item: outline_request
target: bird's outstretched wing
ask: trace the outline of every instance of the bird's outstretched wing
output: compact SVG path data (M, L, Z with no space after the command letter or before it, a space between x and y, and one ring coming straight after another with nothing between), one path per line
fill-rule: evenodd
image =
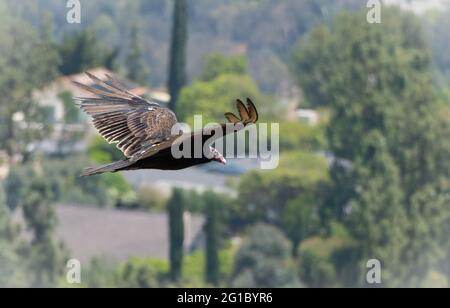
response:
M121 150L127 158L131 158L135 155L155 146L171 137L171 130L173 126L177 121L175 114L167 108L162 107L156 103L148 101L128 91L125 86L112 76L106 75L107 79L104 81L87 72L85 73L94 81L94 86L88 86L74 81L74 83L85 90L98 96L95 98L76 98L78 104L82 110L92 117L94 125L100 134L110 143L116 143L117 148Z
M212 125L196 131L179 135L169 137L160 143L152 147L147 148L135 155L134 159L138 160L150 157L162 150L169 148L175 143L178 144L188 141L195 142L194 140L198 138L212 144L216 140L228 134L236 133L249 125L256 123L258 119L258 113L256 108L251 99L247 98L247 106L239 99L236 100L236 107L239 113L239 117L230 112L225 113L225 116L229 122L225 123ZM219 136L216 132L220 132Z
M225 116L229 122L234 124L237 123L241 123L245 125L256 123L258 120L258 113L256 108L254 104L250 98L247 98L247 107L245 106L243 102L239 99L236 100L236 107L239 113L239 117L238 117L234 114L230 112L225 113Z
M210 142L215 140L228 134L235 133L241 130L247 126L256 123L258 120L258 113L256 108L254 104L250 98L247 98L247 106L239 99L236 100L236 107L240 116L238 116L230 112L224 114L228 122L207 127L197 132L194 132L194 134L202 134L207 136L214 135L209 140ZM214 136L216 131L221 131L221 136Z

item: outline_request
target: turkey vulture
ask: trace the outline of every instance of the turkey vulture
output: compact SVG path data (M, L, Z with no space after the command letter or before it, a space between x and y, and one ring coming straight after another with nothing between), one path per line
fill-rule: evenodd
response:
M236 99L236 106L239 113L239 117L230 112L224 113L229 123L218 124L189 133L172 134L172 127L178 122L175 114L167 108L161 106L155 102L151 102L128 91L125 86L114 77L107 75L105 82L86 71L86 73L93 82L93 86L89 86L73 81L76 85L87 91L96 95L94 98L82 97L75 98L80 108L92 117L94 126L103 138L109 143L115 143L125 156L122 160L101 166L88 168L83 171L81 176L87 176L109 172L115 172L123 170L150 169L177 170L214 161L226 163L225 158L214 148L210 145L218 138L230 133L234 133L248 125L256 122L258 118L257 109L248 97L246 107L241 100ZM192 146L192 156L176 158L172 155L171 147L175 144L179 145L186 141L193 141L200 140L203 149L209 149L209 153L202 153L196 157ZM216 134L217 130L221 134Z

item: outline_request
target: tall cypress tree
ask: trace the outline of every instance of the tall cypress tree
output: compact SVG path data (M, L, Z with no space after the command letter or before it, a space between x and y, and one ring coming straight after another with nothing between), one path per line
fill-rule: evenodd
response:
M171 98L169 105L170 109L176 111L176 103L181 89L184 85L186 81L186 74L185 70L186 62L187 27L187 0L175 0L174 6L173 19L171 44L170 53L169 74L168 87Z
M218 246L219 246L218 239L218 205L214 198L214 194L210 199L207 194L205 197L206 205L206 219L207 219L205 228L206 238L206 263L205 274L206 282L215 285L219 284L219 269Z
M168 204L169 226L169 236L170 246L169 250L170 266L170 278L174 281L178 281L181 275L183 256L184 230L183 214L184 210L183 194L182 190L178 189L174 189L173 194Z

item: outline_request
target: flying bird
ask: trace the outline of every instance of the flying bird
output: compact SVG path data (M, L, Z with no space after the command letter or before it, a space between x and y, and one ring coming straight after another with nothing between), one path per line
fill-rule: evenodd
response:
M240 99L235 100L239 116L230 112L224 113L228 123L218 124L189 133L172 134L172 129L178 122L175 114L169 109L162 106L155 102L147 100L132 93L120 82L113 76L107 75L104 81L86 71L86 73L93 82L92 87L73 81L77 86L97 96L93 98L87 97L75 97L78 106L92 118L93 124L99 133L108 143L113 144L125 155L122 160L96 167L86 168L80 176L89 176L109 172L115 172L125 170L150 169L177 170L214 161L225 164L226 160L221 153L211 145L216 139L231 133L235 133L258 120L258 115L255 105L248 97L246 106ZM186 157L175 158L172 154L171 148L175 145L182 147L187 140L194 142L199 139L203 148L209 149L209 153L202 152L200 157L194 155L194 147L192 146L192 153Z

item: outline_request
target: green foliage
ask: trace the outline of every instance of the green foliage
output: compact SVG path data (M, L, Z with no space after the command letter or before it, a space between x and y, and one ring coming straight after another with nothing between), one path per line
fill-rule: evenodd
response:
M314 106L324 105L330 107L331 117L327 132L329 149L336 157L330 173L332 183L325 206L325 212L342 222L356 240L356 244L336 254L336 266L340 271L337 276L345 286L364 286L364 263L369 258L379 258L383 264L384 286L418 286L446 250L446 241L432 234L442 234L447 228L449 210L444 179L450 174L449 160L445 158L450 154L448 139L450 129L448 117L442 115L443 106L442 95L436 90L431 65L431 59L419 20L411 14L393 8L383 10L383 22L378 28L366 23L363 12L354 14L343 14L335 20L331 31L323 27L317 28L308 35L293 52L293 72L309 102Z
M361 8L360 0L330 1L291 0L281 1L194 1L189 3L191 39L188 77L185 71L187 0L176 0L174 9L169 84L173 107L179 110L180 119L192 123L190 115L202 113L205 123L223 121L223 111L234 111L234 99L248 96L254 99L264 123L279 118L277 104L261 94L260 88L267 93L285 94L290 88L286 72L288 66L309 107L322 107L332 115L329 122L313 127L298 123L281 123L281 161L277 171L253 171L241 178L236 198L210 192L202 194L186 190L169 200L153 189L144 186L135 194L120 173L81 179L77 175L90 162L77 158L47 162L36 160L33 165L13 166L5 184L5 202L0 189L0 286L55 286L63 268L64 248L52 238L55 222L53 202L78 203L162 210L167 205L172 215L172 261L133 258L118 266L95 258L82 274L84 286L156 287L161 286L205 287L205 275L212 284L239 286L298 286L298 279L313 287L365 287L365 263L370 257L382 260L384 286L448 286L450 267L449 154L448 89L437 89L429 51L418 19L411 14L392 9L383 10L383 23L377 26L366 24L365 12L342 15L329 27L321 25L304 37L300 37L314 24L331 21L336 11L345 8ZM127 42L127 50L120 50L120 59L129 69L122 69L133 80L144 84L148 78L159 87L166 79L166 48L159 48L143 53L139 48L163 45L169 38L170 17L172 5L166 1L139 1L128 3L99 0L85 3L84 31L69 34L64 12L55 13L57 37L64 37L59 49L55 46L50 19L41 20L30 10L38 7L28 4L1 3L0 7L2 47L0 51L0 91L4 100L0 107L0 149L25 161L32 157L26 146L51 132L46 111L31 100L31 93L57 76L58 72L75 73L97 65L113 66L120 49L107 48ZM182 210L208 214L206 253L201 251L182 258ZM432 29L432 39L435 64L445 78L449 73L447 28L444 14ZM220 250L223 238L257 222L269 223L279 229L255 227L235 258L231 249ZM89 147L89 156L99 164L121 159L121 153L98 137ZM20 238L5 203L12 209L21 208L32 240ZM66 109L65 122L75 124L77 117L68 93L61 93ZM38 13L61 7L57 0L40 2ZM246 57L202 53L219 50L229 53L245 49ZM137 20L146 20L139 35L130 25ZM321 155L325 150L332 155L332 169ZM150 62L153 74L148 77L143 64ZM199 81L181 90L187 79L195 80L197 75ZM176 283L170 282L169 269L176 273ZM300 38L298 43L287 60L291 47ZM297 266L292 258L298 250Z
M450 57L448 52L447 52L450 48L450 34L448 30L450 27L450 9L448 9L439 15L436 21L431 25L431 29L430 34L434 61L437 69L442 75L445 83L448 85L450 84Z
M91 259L86 267L82 267L82 286L89 288L99 288L116 287L116 276L121 276L115 272L119 271L116 264L105 257L95 257ZM119 280L123 283L126 284L125 280Z
M304 151L316 151L325 150L326 146L325 125L318 125L312 126L305 123L297 122L280 122L280 136L282 136L279 141L280 150L281 152L297 150Z
M63 273L65 262L67 258L67 251L63 243L56 240L53 235L56 225L56 215L53 203L52 188L49 182L44 179L39 171L28 170L27 180L21 179L20 190L11 190L11 185L6 185L8 199L18 203L11 206L13 207L20 206L22 211L25 224L27 229L31 235L30 241L21 243L19 247L15 248L20 252L18 270L27 272L26 286L37 287L53 287L57 285L59 278ZM9 267L14 260L11 260L14 249L14 237L9 226L10 232L9 239L12 249L5 263L5 267ZM11 278L11 283L15 283L15 278ZM10 196L14 193L14 199Z
M279 55L273 50L269 48L256 51L253 58L251 54L247 56L250 62L251 74L261 89L265 94L280 97L286 95L286 90L290 85L288 64L284 61L284 57Z
M44 167L47 180L51 182L51 186L54 192L55 201L66 203L71 203L104 206L112 206L118 201L113 194L117 187L113 186L108 186L112 184L105 182L106 177L113 178L117 177L116 175L101 177L96 177L82 178L79 176L83 168L90 163L86 160L81 158L74 157L58 161L47 162Z
M323 227L322 212L320 205L323 201L323 194L325 186L328 181L328 167L325 158L309 152L286 152L281 157L279 167L275 170L269 172L265 171L253 171L246 174L241 178L238 190L238 202L231 208L230 221L231 225L239 228L257 222L263 222L275 225L285 232L292 244L292 255L296 255L298 245L306 238L321 232Z
M252 171L242 176L239 186L237 208L234 209L231 215L236 225L244 225L260 221L277 225L284 229L283 218L287 203L291 200L296 198L302 194L313 195L318 199L313 203L318 204L320 189L319 183L326 182L328 178L327 173L327 163L325 159L315 154L304 152L291 152L282 155L278 169L271 171ZM304 197L308 199L313 197Z
M279 67L283 65L290 50L296 40L313 26L321 22L329 22L338 11L345 9L361 9L361 0L327 1L297 0L275 1L260 0L240 1L200 0L198 1L189 1L189 26L190 36L188 80L195 78L200 69L203 55L213 50L220 50L246 52L250 60L250 67L254 77L265 92L274 95L273 89L279 93L284 90L289 78ZM137 21L141 21L142 45L146 51L143 56L152 69L151 84L161 88L167 81L167 65L168 61L167 48L155 48L165 46L170 41L173 1L154 0L150 1L141 0L130 2L103 0L97 0L83 3L82 27L88 27L94 30L104 46L119 46L128 40L130 27ZM26 19L34 21L47 9L52 12L56 23L55 36L59 38L65 33L73 31L74 25L67 23L66 18L67 9L57 0L40 1L38 10L35 4L16 1L18 7L28 14ZM126 50L121 48L121 57L117 61L123 64L126 58Z
M194 190L178 188L179 191L183 193L181 195L182 197L179 202L182 203L185 210L194 213L203 214L205 211L205 203L202 197L202 194Z
M351 211L348 218L348 227L353 237L361 243L359 248L363 258L360 268L364 270L361 274L361 281L365 282L365 273L364 264L368 259L373 258L384 260L383 269L383 276L387 284L392 285L402 283L395 280L402 276L402 254L405 248L406 213L402 205L403 199L399 178L398 169L387 151L383 137L378 132L373 132L365 138L367 150L363 161L356 161L354 168L355 176L359 186L355 196L349 204Z
M247 61L245 57L240 55L232 56L227 57L222 54L218 53L211 53L204 56L203 63L203 70L200 79L206 82L211 81L219 76L223 74L227 74L246 75L248 72L248 68Z
M233 56L227 57L219 53L213 53L207 55L204 60L204 65L200 80L185 88L181 91L177 108L177 116L182 120L190 124L193 123L193 115L200 114L203 116L203 125L225 121L223 115L225 111L234 111L235 107L235 100L238 98L244 99L247 97L251 98L256 104L261 118L277 118L276 114L279 109L277 105L273 103L271 98L264 96L255 82L247 73L247 69L246 58L242 56Z
M188 9L187 0L175 0L174 5L172 31L170 53L169 74L168 87L171 98L169 105L172 110L178 110L177 103L181 88L186 84L186 49L188 33L187 31Z
M299 268L300 273L300 277L308 287L316 288L325 287L329 287L333 286L337 279L334 264L329 261L329 260L321 258L312 252L307 250L300 255L301 264Z
M126 65L128 69L128 73L127 75L129 79L138 83L142 85L146 85L148 81L148 77L150 72L148 67L143 59L140 45L139 34L137 25L134 25L131 30L130 36L129 51L126 61Z
M21 246L19 242L19 233L17 228L12 222L10 212L6 205L4 193L2 184L0 186L0 287L21 287L26 286L26 275L20 255L20 250Z
M206 284L204 283L206 263L206 256L204 251L197 251L185 257L183 261L184 262L183 267L181 286L192 287L198 287L213 286L210 284ZM227 282L232 272L233 261L234 253L230 248L226 247L218 251L218 261L219 267L220 287L227 286Z
M327 105L331 102L326 100L327 94L327 89L325 87L328 83L331 76L327 74L327 67L330 65L331 57L328 53L332 52L330 47L331 41L331 35L326 26L321 25L315 28L301 39L293 50L291 58L291 62L290 69L299 87L303 90L308 106L317 107Z
M22 187L23 193L19 197L22 203L21 205L23 214L29 230L32 231L34 237L33 241L41 241L50 237L57 223L56 216L54 208L51 205L47 204L53 200L52 191L48 182L41 178L41 174L37 173L33 174L33 178L27 184L29 185Z
M206 243L206 264L205 271L206 277L206 282L215 285L219 284L219 259L218 255L219 243L219 212L218 208L219 204L216 203L214 199L215 195L206 193L205 199L207 200L206 209L206 223L205 227Z
M162 278L160 277L166 273L159 268L153 265L152 263L145 260L136 258L132 258L120 266L117 273L117 286L127 288L154 288L159 286L159 280Z
M296 256L298 244L307 238L318 233L320 230L320 220L317 197L314 193L304 192L294 199L288 201L282 215L283 228L285 231L288 237L292 242L293 250L293 255Z
M165 207L168 201L168 197L164 194L157 188L152 185L148 184L149 185L141 185L137 193L137 197L136 204L140 209L144 209L149 211L160 212L165 212Z
M6 200L4 190L3 183L1 183L0 188L0 238L3 240L7 239L8 240L13 240L15 235L16 235L16 231L11 221L10 212L7 206L6 205Z
M179 279L181 275L183 258L184 238L184 223L183 216L184 212L183 195L183 191L178 189L174 189L172 196L167 205L169 221L169 237L170 247L169 251L170 267L170 274L171 280L175 282Z
M2 37L2 47L0 51L0 92L2 96L2 102L0 106L0 150L5 150L8 156L24 154L29 154L26 149L30 142L38 140L50 132L51 127L47 121L45 112L32 98L32 91L41 87L56 77L59 58L49 34L50 26L48 22L37 31L28 21L19 19L13 12L8 3L1 3L0 8L0 17L2 21L0 28L0 33Z
M58 94L59 99L62 101L64 110L64 116L63 123L58 123L63 125L60 131L59 130L57 155L63 157L69 153L73 152L74 145L78 142L84 137L84 130L74 125L67 125L70 124L75 124L80 123L80 112L73 99L71 91L64 91Z
M115 65L115 60L118 53L118 48L111 50L103 46L98 40L96 34L93 30L88 28L79 32L67 34L65 34L59 47L59 52L63 61L59 66L59 70L61 74L66 75L75 74L94 67L103 66L112 69Z
M234 111L236 98L244 98L248 97L252 98L261 114L261 118L274 107L269 105L268 99L262 95L257 86L251 78L246 75L224 74L208 82L195 82L190 86L183 89L180 95L177 108L177 115L179 119L193 124L193 115L200 114L203 116L203 125L210 123L215 123L224 121L224 112L229 111Z
M345 227L334 224L332 229L343 229L344 232L332 230L332 235L328 237L313 236L303 241L299 249L298 257L299 263L299 278L309 287L340 287L343 279L339 277L340 271L339 255L346 251L350 247L351 249L353 241L346 232ZM344 262L350 262L353 260L344 260Z
M88 152L89 158L95 162L100 164L104 164L123 159L123 155L119 149L113 145L109 144L100 136L95 136L91 141L88 148Z
M441 273L436 271L433 271L429 272L424 281L421 282L421 286L424 288L447 288L449 287L449 283L447 277Z
M46 175L42 180L51 191L49 197L51 202L84 204L88 205L105 206L125 206L129 197L132 192L131 188L121 174L107 174L103 176L96 177L82 178L79 176L83 168L90 164L89 161L80 157L73 157L61 160L43 161L42 168L37 174L34 167L29 165L14 168L5 181L5 187L8 192L7 199L8 206L12 209L23 205L23 197L26 193L25 188L30 186L34 180L44 174Z
M168 275L170 265L168 261L160 259L132 257L122 263L117 264L104 257L93 258L87 267L83 268L82 277L82 287L112 287L135 288L177 287L204 287L211 286L204 283L205 255L203 251L197 251L192 254L188 255L183 258L183 270L179 279L176 283L171 282ZM223 282L226 282L232 270L233 258L233 253L230 248L219 250L220 276L223 277Z
M80 118L79 110L75 104L75 103L70 92L66 91L59 93L58 97L60 98L63 103L64 111L64 122L68 124L78 123Z
M231 285L234 287L257 288L266 287L295 287L300 285L293 270L293 265L290 258L291 248L289 243L280 231L271 226L259 225L255 225L249 232L249 237L242 245L235 257L235 263Z

